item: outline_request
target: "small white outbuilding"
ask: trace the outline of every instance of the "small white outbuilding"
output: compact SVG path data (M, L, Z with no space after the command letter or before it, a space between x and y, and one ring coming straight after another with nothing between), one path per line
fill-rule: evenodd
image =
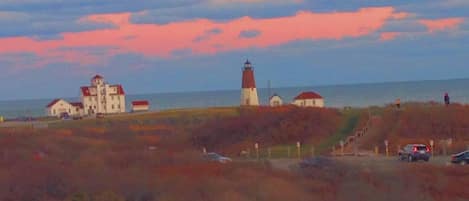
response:
M55 99L49 103L46 107L46 112L48 116L53 116L57 117L66 116L82 116L83 114L83 105L80 103L70 103L62 99Z
M269 105L272 107L282 106L283 105L283 101L281 97L279 95L275 94L273 95L269 98Z
M309 91L311 92L303 92L296 97L294 99L292 104L301 107L320 107L320 108L324 107L324 100L322 96L315 92Z
M132 112L138 112L149 111L150 107L149 101L145 100L139 100L135 101L132 101Z

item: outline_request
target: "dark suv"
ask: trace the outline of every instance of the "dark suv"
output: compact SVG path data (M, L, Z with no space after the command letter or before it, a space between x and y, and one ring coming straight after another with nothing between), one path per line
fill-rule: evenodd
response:
M399 159L402 160L406 160L409 162L417 161L420 160L429 161L431 155L430 150L428 147L428 146L421 144L407 144L403 149L399 151Z

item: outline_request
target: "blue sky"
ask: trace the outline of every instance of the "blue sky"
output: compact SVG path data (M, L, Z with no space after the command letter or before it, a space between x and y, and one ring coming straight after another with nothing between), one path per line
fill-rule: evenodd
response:
M331 85L352 83L463 78L469 77L467 61L469 57L469 0L392 1L376 0L351 0L346 2L337 0L149 0L137 3L130 0L25 0L21 1L3 0L0 4L0 85L1 100L8 99L45 98L78 96L79 86L86 85L94 74L102 74L110 83L121 83L129 94L161 92L236 89L240 87L242 65L247 57L253 62L258 87L266 87L268 79L274 87L291 86Z

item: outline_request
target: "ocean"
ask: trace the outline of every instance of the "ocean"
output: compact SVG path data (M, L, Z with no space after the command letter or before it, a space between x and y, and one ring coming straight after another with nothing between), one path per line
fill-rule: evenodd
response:
M424 81L395 82L325 86L299 87L289 87L266 89L258 89L258 94L262 105L268 105L269 92L278 94L282 97L285 103L291 102L296 95L303 91L314 91L319 93L324 97L326 106L341 108L345 106L357 107L376 106L381 106L389 103L393 103L396 98L400 98L402 102L415 101L419 101L423 102L432 101L443 102L443 96L445 92L449 93L452 102L469 103L469 79L456 79L452 80ZM151 101L151 110L159 110L183 108L199 108L210 107L233 106L239 105L240 99L240 90L222 90L220 91L186 92L170 93L163 93L132 95L127 95L127 110L129 110L131 101L143 99ZM0 101L0 115L8 119L24 116L30 116L37 117L45 115L45 107L52 99ZM70 101L77 101L79 98L65 98Z

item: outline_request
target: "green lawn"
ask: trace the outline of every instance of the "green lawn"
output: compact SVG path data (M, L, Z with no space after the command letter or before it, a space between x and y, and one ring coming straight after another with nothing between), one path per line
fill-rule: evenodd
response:
M352 132L356 127L359 121L361 113L364 111L360 110L349 110L351 111L346 111L343 113L344 117L344 120L340 129L335 133L319 145L317 147L316 152L321 154L329 152L332 150L332 146L335 145L339 144L340 139L341 140L345 140L349 135L353 134Z

